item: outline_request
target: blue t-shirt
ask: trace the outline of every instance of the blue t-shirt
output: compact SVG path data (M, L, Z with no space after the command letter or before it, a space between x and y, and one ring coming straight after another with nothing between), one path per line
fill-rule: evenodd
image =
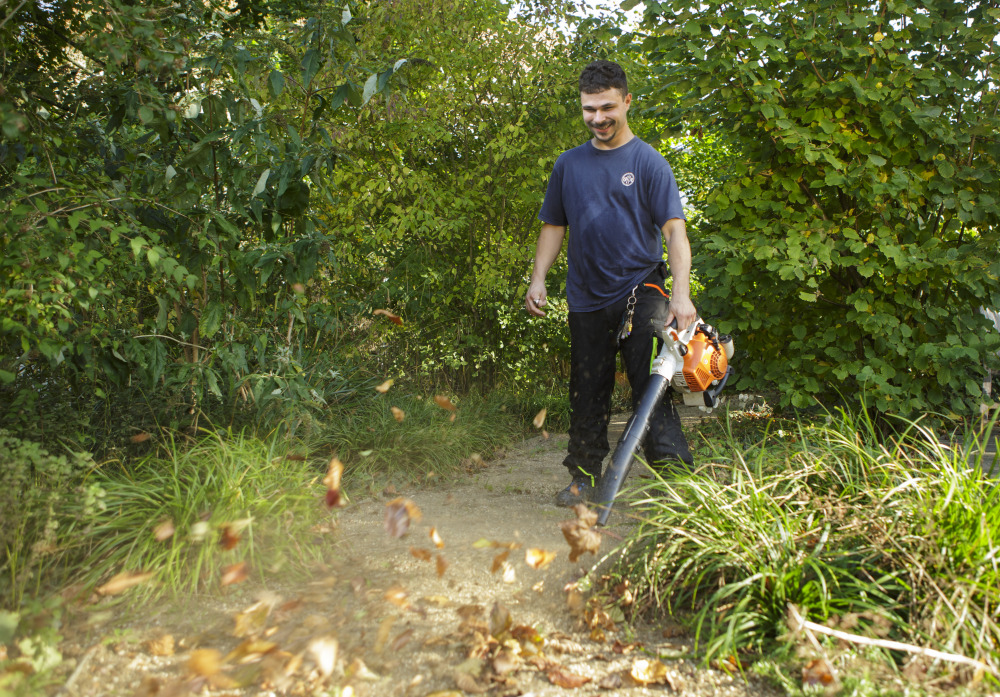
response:
M591 311L605 308L629 294L663 259L662 227L670 218L684 218L680 196L671 168L660 153L637 137L613 150L599 150L589 141L564 153L556 160L538 218L544 223L568 227L568 256L567 299L570 311Z

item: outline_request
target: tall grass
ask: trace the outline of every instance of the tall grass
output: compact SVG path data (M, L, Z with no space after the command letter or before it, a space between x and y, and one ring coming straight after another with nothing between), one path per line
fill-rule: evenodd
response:
M709 462L696 473L669 481L658 478L630 493L641 519L634 534L624 545L616 573L630 579L644 610L673 612L686 618L706 659L774 648L786 630L787 605L796 604L812 621L851 626L853 630L963 654L1000 668L1000 628L996 619L1000 600L1000 490L982 473L975 455L981 443L973 433L959 446L945 446L918 423L906 423L896 436L882 440L866 416L842 411L820 424L796 423L793 431L768 434L752 446L741 443L725 428L709 444Z

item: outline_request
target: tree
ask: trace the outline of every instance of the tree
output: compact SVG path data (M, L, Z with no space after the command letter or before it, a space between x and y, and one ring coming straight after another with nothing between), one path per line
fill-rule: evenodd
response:
M710 131L728 140L740 163L708 196L703 239L695 238L695 264L707 284L699 309L740 338L739 388L777 387L783 404L802 407L841 396L862 399L883 414L915 415L930 410L957 415L978 415L983 364L995 366L999 340L976 309L1000 306L1000 181L997 177L998 141L997 47L1000 13L996 1L886 0L880 2L683 0L678 3L645 3L643 44L658 72L662 105L656 111L676 130Z

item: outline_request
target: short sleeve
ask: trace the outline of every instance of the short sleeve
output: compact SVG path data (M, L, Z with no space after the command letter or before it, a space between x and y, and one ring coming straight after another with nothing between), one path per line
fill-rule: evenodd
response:
M538 218L544 223L559 226L566 226L568 222L563 202L562 190L563 168L562 158L557 160L550 176L544 200Z
M657 228L661 229L668 220L675 218L686 219L678 187L669 164L664 159L651 178L650 205L653 220Z

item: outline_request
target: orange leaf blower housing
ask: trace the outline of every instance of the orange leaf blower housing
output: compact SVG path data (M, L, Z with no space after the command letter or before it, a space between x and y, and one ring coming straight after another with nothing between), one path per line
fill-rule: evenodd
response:
M728 336L720 336L716 330L709 325L701 323L687 345L683 368L676 373L671 381L672 386L683 393L685 403L691 405L717 406L717 396L729 375L729 360L734 352L732 338Z

